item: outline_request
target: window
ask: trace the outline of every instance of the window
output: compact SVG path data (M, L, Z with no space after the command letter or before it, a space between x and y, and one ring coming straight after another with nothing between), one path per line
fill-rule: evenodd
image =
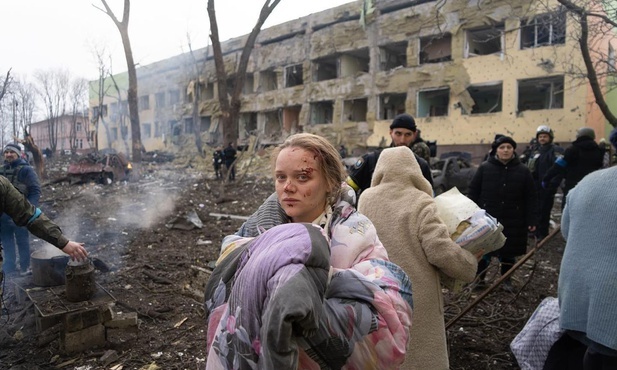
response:
M529 110L556 109L563 108L564 98L564 76L553 76L555 77L518 80L518 112Z
M348 100L344 101L343 106L344 118L344 122L366 122L367 108L368 103L367 99L356 99L352 100Z
M313 61L313 80L317 82L318 81L323 81L338 78L338 57L328 57Z
M254 76L252 73L248 73L245 78L245 80L243 90L243 94L252 94L254 91Z
M405 113L406 94L383 94L379 96L379 111L378 116L380 120L392 120L396 115L400 114Z
M152 135L151 128L151 124L149 123L143 123L142 126L142 137L148 139L146 138L150 138Z
M360 73L365 73L369 72L369 65L370 57L368 49L359 49L344 53L340 57L340 64L339 77L351 77L355 76Z
M420 45L419 60L420 64L433 63L438 63L452 60L451 55L451 35L447 34L434 36L420 39Z
M564 10L553 13L545 14L537 16L521 24L521 49L539 47L549 45L565 44L566 18Z
M149 95L144 95L140 97L138 102L139 106L139 110L141 111L150 109L149 104Z
M395 43L382 46L379 49L379 69L382 71L386 71L394 69L400 67L407 67L407 42L401 42L399 43Z
M504 25L503 23L488 28L484 28L466 31L465 57L470 57L500 53L503 51Z
M450 88L440 88L431 90L421 91L418 94L417 117L426 117L447 116L448 114Z
M82 130L82 123L80 122L76 122L75 128L76 132L81 132Z
M259 74L260 82L260 88L262 92L276 90L278 87L277 79L277 75L275 71L270 69L270 70L261 71Z
M285 68L285 87L291 87L301 85L303 84L303 69L302 64L298 64L286 67Z
M101 116L106 117L107 115L107 105L102 105L101 107L97 106L93 107L92 113L93 117L98 117L99 115L99 111L101 112Z
M211 125L211 116L201 116L200 119L200 132L209 132Z
M311 124L329 124L333 122L333 115L334 101L322 101L320 102L315 102L310 104L310 112Z
M180 102L180 91L176 89L177 90L170 90L170 104L176 104Z
M114 127L110 129L111 137L110 139L112 142L118 140L118 129L115 127Z
M467 90L474 101L474 104L470 113L473 114L502 112L502 88L503 90L502 82L493 84L473 85L467 88Z
M163 92L158 92L160 93L156 93L155 97L156 107L158 108L162 108L166 106L165 95L165 93Z
M188 117L184 119L184 133L187 134L191 134L194 132L193 129L193 119L192 117Z
M257 134L257 120L258 120L256 112L246 112L240 114L239 123L239 133L241 138L245 138L252 134Z
M110 114L112 115L117 114L118 110L118 103L111 103L110 106Z

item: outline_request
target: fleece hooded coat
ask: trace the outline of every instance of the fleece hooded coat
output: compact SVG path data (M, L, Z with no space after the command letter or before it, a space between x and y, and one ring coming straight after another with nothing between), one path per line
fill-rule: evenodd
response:
M443 299L440 284L439 271L458 280L469 282L474 279L477 267L477 260L471 253L463 249L450 239L447 227L439 217L430 186L423 176L419 166L411 150L406 147L387 148L382 152L376 167L370 188L366 189L360 196L358 210L372 221L391 261L401 267L411 279L414 302L413 323L410 334L409 352L401 369L443 370L449 368L443 311Z

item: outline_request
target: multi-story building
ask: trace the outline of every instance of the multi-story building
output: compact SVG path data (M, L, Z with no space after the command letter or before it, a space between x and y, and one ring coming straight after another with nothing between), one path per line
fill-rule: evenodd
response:
M521 0L471 1L378 0L370 2L357 1L263 30L251 55L244 90L239 126L240 140L245 141L252 134L258 134L263 142L278 142L291 133L302 131L318 133L353 150L389 145L389 124L396 114L406 111L415 117L425 139L438 141L440 151L463 150L482 156L496 133L508 134L523 145L534 137L537 125L548 124L553 128L557 142L572 142L577 128L587 126L594 128L599 136L606 130L605 121L595 103L588 82L580 77L584 66L576 38L578 25L556 2ZM205 142L217 142L220 132L217 82L211 48L206 48L138 68L139 100L142 139L146 150L171 148L178 137L198 125ZM109 135L99 135L99 149L108 146L124 149L129 135L125 92L120 92L120 99L105 98L105 107L109 106ZM227 40L222 45L227 70L233 72L247 36ZM610 40L597 39L595 51L610 56ZM199 123L193 120L193 103L197 104ZM90 107L98 106L98 97L91 95ZM200 89L200 101L193 102L195 89ZM118 116L125 116L125 124L119 124Z
M50 134L55 137L57 154L62 154L71 152L74 146L76 154L83 154L92 151L91 143L88 139L89 121L88 115L84 112L83 114L74 115L66 114L59 117L55 120L55 125L51 129L49 120L38 121L30 125L30 134L33 138L37 146L44 152L45 149L52 149L50 138Z

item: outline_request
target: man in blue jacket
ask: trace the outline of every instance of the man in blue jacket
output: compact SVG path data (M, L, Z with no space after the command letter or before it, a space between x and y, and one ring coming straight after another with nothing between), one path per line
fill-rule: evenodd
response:
M22 151L18 143L8 143L3 150L5 161L3 166L0 170L0 175L5 177L25 196L28 201L36 207L38 204L41 193L39 180L34 170L22 156ZM26 228L17 226L7 214L0 215L0 239L2 243L4 255L3 268L3 272L10 273L17 270L17 250L19 253L19 263L22 276L30 273L30 254L29 233Z

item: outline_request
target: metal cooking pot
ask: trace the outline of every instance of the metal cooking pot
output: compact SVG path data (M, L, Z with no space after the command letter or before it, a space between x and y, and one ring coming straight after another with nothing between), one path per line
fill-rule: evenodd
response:
M69 256L60 252L60 254L53 254L44 249L40 249L31 254L31 260L32 280L34 285L44 287L61 285L65 284L65 270L69 260Z

